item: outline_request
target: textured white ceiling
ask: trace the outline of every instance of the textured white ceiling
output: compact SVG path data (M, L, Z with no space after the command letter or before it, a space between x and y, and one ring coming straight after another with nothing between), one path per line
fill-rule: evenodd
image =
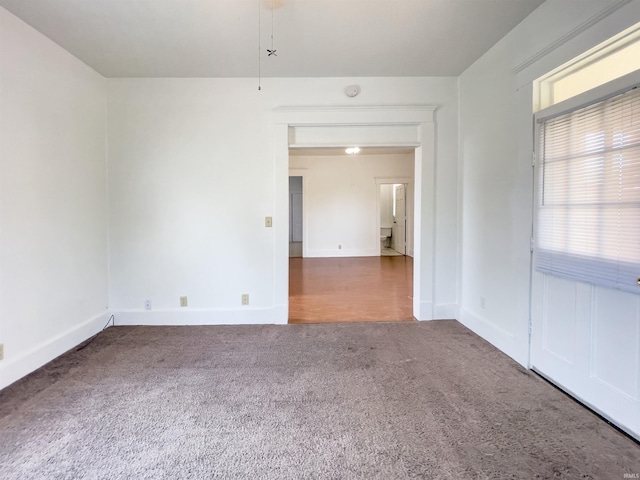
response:
M538 6L544 0L0 0L0 4L105 76L110 77L252 77L257 75L259 57L263 77L456 76L457 76ZM276 56L267 57L266 49L271 47L272 18ZM262 55L258 55L259 12L260 11Z

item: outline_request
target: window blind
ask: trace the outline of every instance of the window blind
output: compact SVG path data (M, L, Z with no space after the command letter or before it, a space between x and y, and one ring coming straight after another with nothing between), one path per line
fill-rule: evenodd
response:
M640 87L570 112L542 121L540 132L541 167L538 171L537 254L536 267L540 272L640 294L640 261Z

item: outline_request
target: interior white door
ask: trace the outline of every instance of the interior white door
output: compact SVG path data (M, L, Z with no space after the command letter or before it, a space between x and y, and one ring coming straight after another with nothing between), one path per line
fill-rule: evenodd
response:
M530 362L533 369L596 411L633 436L640 439L640 297L633 294L561 278L536 271L536 256L534 252L531 306L531 339Z
M406 186L403 184L395 186L395 214L394 225L392 229L392 237L394 250L404 255L406 254Z

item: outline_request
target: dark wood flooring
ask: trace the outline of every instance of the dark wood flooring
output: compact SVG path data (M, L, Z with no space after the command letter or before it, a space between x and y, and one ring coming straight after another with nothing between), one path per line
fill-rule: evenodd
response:
M391 257L317 258L290 258L289 307L289 323L307 323L409 321L414 320L412 313L413 258L405 256Z

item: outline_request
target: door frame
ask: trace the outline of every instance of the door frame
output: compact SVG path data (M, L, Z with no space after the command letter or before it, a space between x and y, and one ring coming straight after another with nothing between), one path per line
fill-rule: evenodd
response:
M406 106L279 107L272 112L275 172L274 273L274 309L277 323L287 324L288 320L289 259L288 254L288 205L289 147L297 147L295 127L304 127L307 131L316 129L323 135L333 129L343 132L352 128L355 135L359 136L358 147L415 147L414 197L414 245L413 314L417 320L432 320L434 316L435 294L434 290L435 280L435 112L435 106L412 105ZM345 139L339 135L332 140L330 133L320 147L345 147ZM381 142L379 136L366 134L367 128L389 133Z
M404 184L407 190L411 189L412 196L414 196L414 182L412 177L375 177L375 182L377 190L376 203L376 232L379 234L381 226L380 223L380 185L399 184ZM410 249L406 246L407 242L407 238L405 238L405 255L413 257L413 248ZM416 228L416 220L414 212L412 212L412 232L415 232ZM407 203L405 197L405 203Z

